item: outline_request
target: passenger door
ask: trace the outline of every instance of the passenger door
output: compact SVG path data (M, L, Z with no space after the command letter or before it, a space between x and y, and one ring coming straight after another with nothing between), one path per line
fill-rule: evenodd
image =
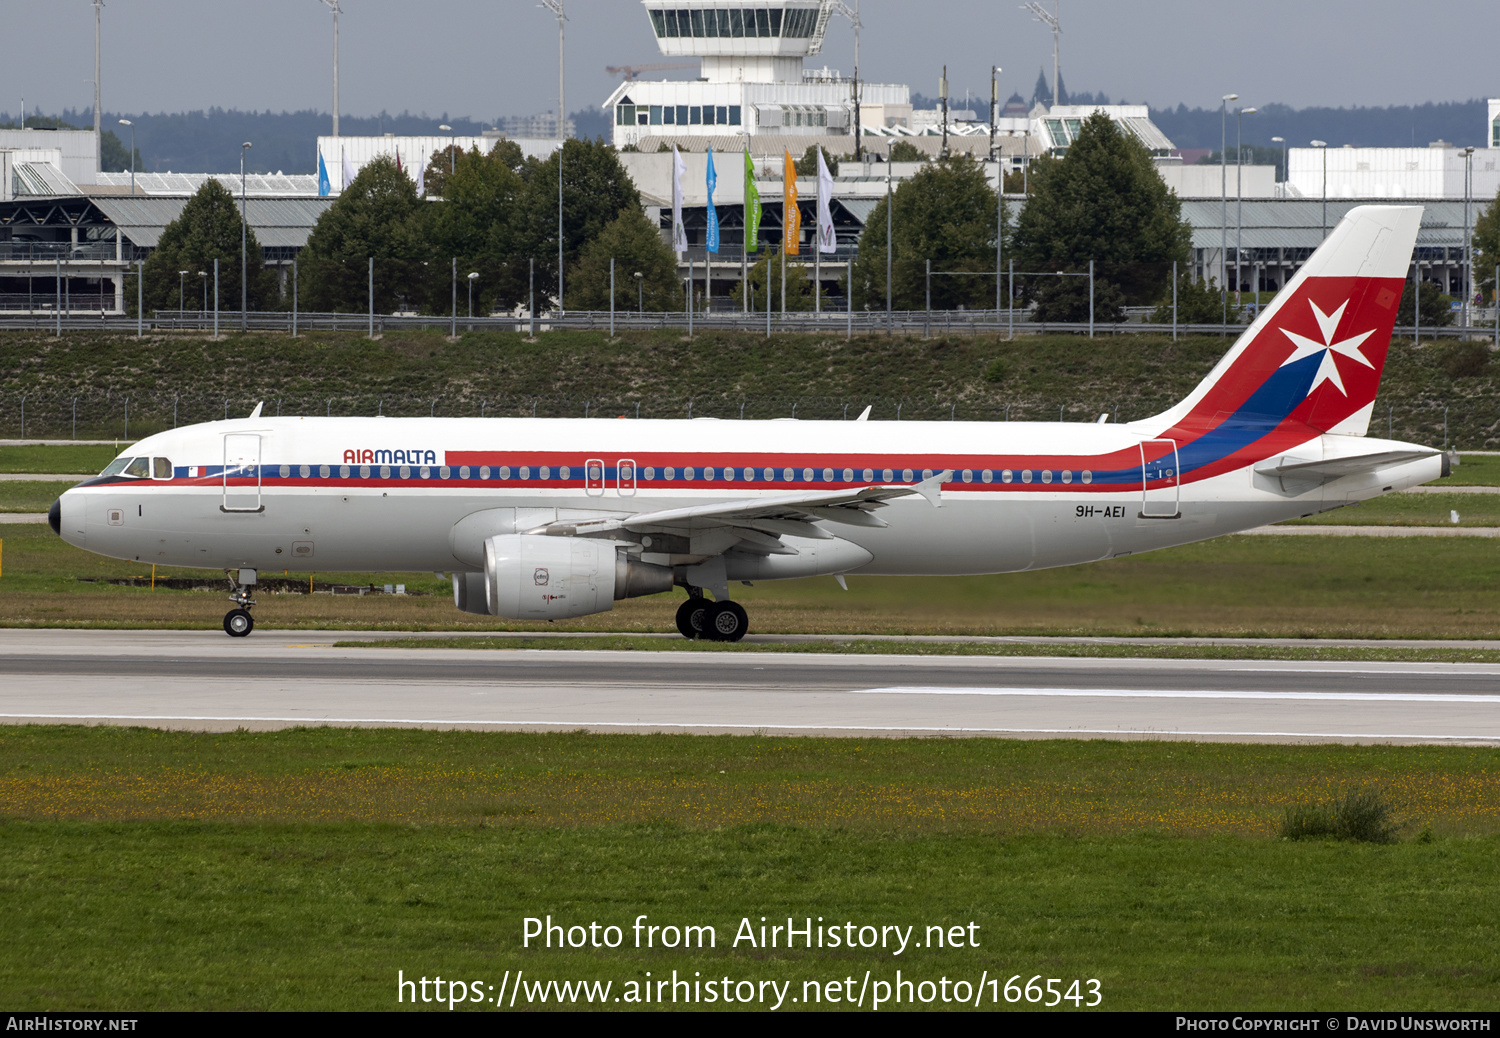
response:
M1180 466L1176 440L1168 439L1143 440L1140 444L1143 488L1141 518L1172 519L1180 517Z
M264 511L261 495L260 459L261 455L261 435L252 433L228 433L224 435L223 496L221 511L228 513L259 513Z

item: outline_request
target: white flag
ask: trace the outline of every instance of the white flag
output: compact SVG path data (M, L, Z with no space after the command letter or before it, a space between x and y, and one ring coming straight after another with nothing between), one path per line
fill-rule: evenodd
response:
M425 172L426 164L419 161L416 171L415 182L416 192L419 198L425 197Z
M673 209L672 249L679 254L686 252L687 244L682 212L683 196L681 177L686 170L685 164L674 144L673 151L673 195L672 199Z
M828 254L835 253L837 248L836 235L832 221L830 204L833 192L833 178L824 161L823 151L820 146L817 150L817 173L818 183L817 224L818 252Z
M345 154L343 160L343 182L341 191L347 188L351 184L355 177L355 170L353 164Z

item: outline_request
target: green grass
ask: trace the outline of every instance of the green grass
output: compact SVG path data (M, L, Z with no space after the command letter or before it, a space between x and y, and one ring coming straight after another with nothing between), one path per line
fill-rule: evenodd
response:
M848 593L829 578L763 583L734 592L750 613L752 633L999 634L1365 638L1500 638L1500 559L1485 541L1457 538L1228 537L1193 545L1082 566L1018 574L969 577L850 577ZM0 584L0 625L217 628L227 607L221 594L80 583L79 578L150 577L150 566L106 559L71 547L40 525L3 526L4 569ZM263 628L426 630L563 630L619 633L670 632L680 595L670 594L621 602L614 611L554 625L513 622L454 611L450 586L426 574L317 574L317 583L406 583L425 597L261 594L255 617ZM162 569L161 573L221 579L218 572Z
M1455 467L1449 477L1433 481L1432 486L1500 486L1500 456L1475 454L1463 454L1459 466Z
M1450 512L1457 511L1460 517L1460 526L1500 527L1500 494L1409 494L1393 493L1360 504L1289 521L1285 525L1422 526L1452 526Z
M303 729L271 733L198 734L74 727L0 729L0 889L6 896L8 950L0 997L12 1009L396 1009L396 972L499 983L508 969L535 979L629 982L678 974L786 981L879 980L1032 976L1099 979L1105 1009L1485 1009L1493 1005L1500 966L1494 905L1500 873L1496 751L1482 749L974 740L845 740ZM975 924L978 948L909 948L901 957L869 950L733 948L740 920L766 918L925 926ZM1285 808L1378 783L1404 818L1395 846L1276 838ZM523 919L549 915L565 925L710 924L718 936L714 950L522 948Z
M38 481L0 480L0 513L44 513L58 497L72 485L59 481Z
M24 446L0 446L0 473L13 474L44 473L66 473L92 476L103 470L120 452L121 448L97 445L28 445Z

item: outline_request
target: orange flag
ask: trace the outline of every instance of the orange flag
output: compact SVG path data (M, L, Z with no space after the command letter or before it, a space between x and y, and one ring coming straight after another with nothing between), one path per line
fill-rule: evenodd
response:
M788 149L785 153L784 172L784 203L783 212L784 234L784 252L789 255L798 255L800 239L800 211L798 207L795 164Z

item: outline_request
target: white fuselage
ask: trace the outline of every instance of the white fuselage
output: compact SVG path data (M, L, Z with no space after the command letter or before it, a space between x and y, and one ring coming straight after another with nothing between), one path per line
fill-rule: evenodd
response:
M842 571L875 574L972 574L1016 571L1081 563L1187 543L1341 506L1438 478L1443 463L1437 454L1318 482L1286 483L1249 465L1202 478L1125 480L1117 464L1155 434L1129 425L1048 423L882 422L556 419L255 418L205 424L150 436L122 455L168 459L173 477L132 479L76 487L61 497L60 534L72 544L103 555L171 566L274 571L472 571L484 568L477 541L455 536L455 527L472 514L516 508L516 531L589 516L615 516L815 490L912 483L953 468L938 509L918 495L895 500L877 512L884 528L823 522L825 530L864 550ZM1303 459L1414 448L1411 444L1312 433L1294 452ZM663 553L646 550L644 562L687 566L726 550L711 528ZM1117 483L1093 477L1091 458L1115 467Z

